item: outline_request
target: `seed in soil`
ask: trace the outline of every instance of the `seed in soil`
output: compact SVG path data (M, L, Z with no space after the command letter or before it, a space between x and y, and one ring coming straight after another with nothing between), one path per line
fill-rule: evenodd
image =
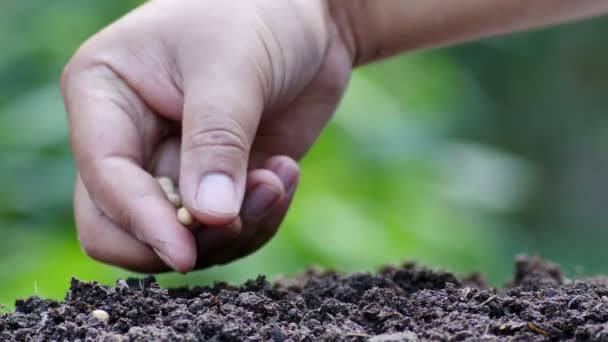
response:
M99 320L104 322L108 322L109 320L109 315L106 311L98 309L91 312L91 316L94 317Z

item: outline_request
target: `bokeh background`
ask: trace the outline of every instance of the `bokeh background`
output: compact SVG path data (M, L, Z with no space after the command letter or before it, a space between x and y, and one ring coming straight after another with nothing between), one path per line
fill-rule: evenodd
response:
M513 256L518 253L536 253L563 264L569 274L607 272L608 205L608 17L447 48L413 53L357 70L337 115L304 161L301 188L282 230L272 242L255 255L230 265L185 275L159 275L162 285L205 284L218 280L239 281L258 274L291 275L313 264L349 271L372 270L383 264L414 260L428 265L460 272L481 271L497 285L509 278ZM16 298L32 295L63 298L70 276L111 284L116 278L128 276L128 272L92 261L80 251L74 232L71 196L74 166L69 150L65 115L57 81L63 65L86 38L136 5L139 1L10 0L0 2L0 303L10 308Z

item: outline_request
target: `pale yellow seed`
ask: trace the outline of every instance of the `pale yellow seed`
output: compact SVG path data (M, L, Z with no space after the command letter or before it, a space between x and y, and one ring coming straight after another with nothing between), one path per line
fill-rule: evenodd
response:
M194 220L192 216L187 209L182 207L178 209L177 214L177 218L180 223L186 226L191 226L194 222Z
M181 206L181 198L179 194L171 192L172 193L167 193L167 197L170 203L171 202L176 208L180 208Z
M157 180L164 192L168 194L170 193L174 193L175 191L175 187L173 182L170 178L166 177L158 177Z
M91 312L91 315L99 320L104 322L108 322L109 318L109 314L106 311L97 309Z

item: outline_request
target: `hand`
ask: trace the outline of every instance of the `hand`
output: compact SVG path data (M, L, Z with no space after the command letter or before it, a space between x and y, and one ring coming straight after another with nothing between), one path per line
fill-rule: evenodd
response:
M297 161L305 154L333 113L349 79L353 59L323 0L303 0L275 1L155 0L145 4L95 35L82 46L66 67L62 79L62 91L69 117L72 147L79 172L76 182L74 202L79 240L85 252L100 261L143 272L159 272L170 268L182 272L232 260L252 252L273 236L290 204L299 176ZM169 203L154 176L170 176L178 182L183 204L204 227L193 232L177 222L175 208Z

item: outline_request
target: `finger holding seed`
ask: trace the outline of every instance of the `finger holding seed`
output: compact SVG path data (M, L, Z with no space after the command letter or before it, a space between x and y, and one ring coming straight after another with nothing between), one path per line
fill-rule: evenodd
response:
M166 177L158 177L157 180L159 184L165 193L169 202L171 202L175 208L181 208L181 196L175 191L177 190L173 182L170 178Z
M180 195L176 192L176 188L171 178L167 177L158 177L157 180L159 184L165 193L169 202L177 209L177 218L180 223L187 227L192 226L194 222L194 218L186 208L182 207L182 203Z

